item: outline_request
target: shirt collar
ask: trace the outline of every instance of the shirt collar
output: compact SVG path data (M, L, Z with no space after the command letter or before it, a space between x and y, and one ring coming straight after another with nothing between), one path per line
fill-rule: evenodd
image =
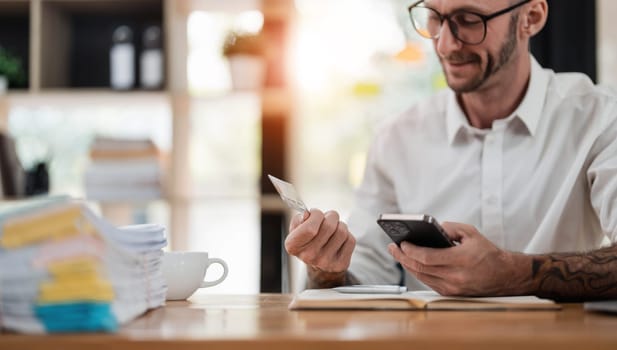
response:
M461 131L466 127L470 127L468 121L457 100L456 94L451 90L449 90L448 95L448 99L446 113L446 124L448 141L450 145L452 145L457 134Z
M533 136L535 133L540 120L546 99L548 89L549 73L543 69L533 56L531 56L531 73L529 85L525 97L515 112L526 126L530 135Z
M535 134L540 118L547 92L547 87L549 79L549 73L543 69L533 56L530 56L531 62L531 71L529 84L524 97L518 107L510 117L515 116L519 118L526 127L531 137ZM451 145L458 133L463 129L471 127L462 109L459 104L455 93L451 90L449 90L446 114L446 124L448 141Z

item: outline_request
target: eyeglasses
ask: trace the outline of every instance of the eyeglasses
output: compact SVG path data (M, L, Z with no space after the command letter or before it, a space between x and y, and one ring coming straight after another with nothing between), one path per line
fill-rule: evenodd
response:
M441 14L436 10L424 5L424 0L421 0L411 5L408 9L411 20L416 31L423 37L430 39L439 39L444 20L447 20L451 32L454 37L465 44L472 45L476 45L482 43L485 39L487 31L487 22L492 19L509 12L531 1L532 0L524 0L509 7L488 15L485 15L471 11L461 10L455 11L450 14Z

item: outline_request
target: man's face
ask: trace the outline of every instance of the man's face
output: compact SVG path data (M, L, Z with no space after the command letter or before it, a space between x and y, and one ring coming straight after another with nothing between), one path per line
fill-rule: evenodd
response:
M485 40L477 45L464 44L454 37L446 20L443 24L440 37L434 40L435 49L440 61L449 87L457 93L466 93L476 91L482 88L489 79L494 78L503 67L510 63L518 44L517 33L518 16L516 10L512 13L506 13L487 22L487 32ZM504 0L481 1L459 0L427 0L425 4L443 14L449 14L462 9L486 15L493 13L509 6L511 2Z

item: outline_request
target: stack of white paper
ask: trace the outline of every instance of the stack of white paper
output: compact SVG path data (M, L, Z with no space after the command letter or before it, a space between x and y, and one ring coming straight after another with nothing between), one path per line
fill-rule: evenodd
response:
M4 328L20 332L34 333L55 332L115 331L121 325L150 309L164 304L166 289L160 267L163 248L166 244L164 228L159 225L142 225L116 228L94 214L83 204L67 200L52 202L36 203L0 213L0 325Z

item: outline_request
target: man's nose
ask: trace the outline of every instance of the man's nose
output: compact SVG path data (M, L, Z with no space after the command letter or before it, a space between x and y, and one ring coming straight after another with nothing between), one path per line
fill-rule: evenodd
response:
M448 20L444 20L440 29L439 37L436 40L436 47L439 55L442 57L446 56L453 51L459 50L462 46L462 42L454 35L453 30Z

